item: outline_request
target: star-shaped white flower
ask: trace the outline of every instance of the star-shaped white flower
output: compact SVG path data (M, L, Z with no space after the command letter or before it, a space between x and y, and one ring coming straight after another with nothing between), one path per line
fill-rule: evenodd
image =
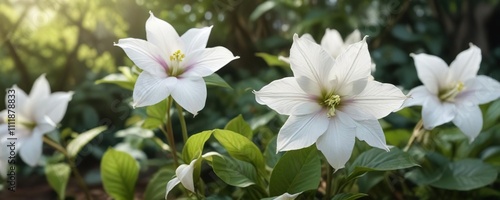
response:
M255 92L257 102L266 105L281 114L290 116L279 132L277 142L277 151L285 151L304 148L316 143L317 147L325 156L332 167L336 169L343 168L351 155L356 137L367 142L370 146L388 150L383 132L377 119L384 117L401 106L406 97L398 88L390 84L384 84L370 79L370 72L371 60L365 39L350 46L334 60L332 56L319 45L306 39L294 35L294 40L290 54L290 62L294 77L289 77L274 81L260 90Z
M139 107L153 105L170 96L186 110L195 115L205 106L207 92L205 83L203 78L212 74L231 61L237 58L228 49L221 47L206 48L209 35L212 27L198 28L194 28L189 30L180 36L170 24L162 20L157 18L150 12L150 16L146 23L147 41L133 38L120 39L116 45L122 48L130 59L143 71L138 78L133 91L133 102L134 107Z
M50 86L44 75L41 75L34 83L29 96L21 89L14 85L12 89L15 91L15 109L15 126L14 135L9 135L7 120L7 109L0 113L0 140L4 143L9 143L8 138L17 138L16 143L17 147L15 151L19 150L19 154L23 161L31 166L35 166L38 162L41 156L42 152L43 136L47 133L55 129L57 124L61 121L66 111L68 103L71 100L73 92L59 92L51 93ZM2 168L6 166L4 160L0 161L3 166ZM6 106L8 104L6 96ZM0 158L5 159L3 155Z
M435 127L451 121L463 132L466 134L471 142L475 139L482 129L483 122L481 110L478 105L486 103L499 98L500 94L500 83L492 78L482 75L477 76L481 60L481 49L470 43L470 48L458 54L456 58L449 67L441 58L423 53L419 54L410 54L414 59L418 77L424 85L416 87L409 92L410 97L402 107L417 105L422 105L422 116L424 128L430 130Z

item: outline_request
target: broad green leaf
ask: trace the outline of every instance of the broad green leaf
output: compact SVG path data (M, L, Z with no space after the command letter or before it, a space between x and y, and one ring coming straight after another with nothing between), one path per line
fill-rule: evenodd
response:
M496 124L498 119L500 116L500 100L497 100L490 104L487 111L486 112L484 117L484 121L483 130L485 130L490 127Z
M59 163L57 164L49 164L45 166L45 172L47 180L50 186L55 190L58 195L58 199L65 199L65 194L68 181L70 176L71 170L70 166L67 164L63 163Z
M425 159L423 159L420 163L422 167L420 168L416 168L412 170L405 174L405 178L419 185L427 185L440 179L442 176L449 163L449 160L441 154L434 152L430 152L425 155Z
M167 183L172 179L175 174L175 171L169 168L163 168L158 171L157 171L153 177L149 182L146 188L146 190L144 194L144 199L156 199L160 200L165 198L166 188Z
M164 122L166 117L167 109L167 101L166 99L154 105L150 106L149 105L146 109L147 118L145 120L142 126L143 128L150 129L155 129L161 126Z
M95 137L106 129L106 127L104 126L100 126L80 134L68 144L66 148L69 156L73 158L74 157L76 156L83 147Z
M108 195L117 200L129 200L134 199L134 190L136 181L138 177L139 166L136 160L127 153L115 150L110 147L103 156L101 163L101 175L104 189Z
M261 57L267 64L268 65L272 67L275 66L284 68L289 69L290 67L291 66L287 63L278 59L278 56L273 55L266 53L260 52L262 53L258 53L254 54L258 57Z
M354 200L364 197L368 196L367 194L361 193L349 194L351 193L339 193L341 194L337 194L331 199L334 200Z
M317 189L320 182L321 174L321 164L319 156L315 146L313 146L303 149L286 152L276 165L272 172L269 187L270 196L278 196L285 193L294 194L305 191Z
M361 154L357 157L348 170L349 174L355 174L362 173L370 171L388 171L392 170L403 169L413 167L418 165L408 153L404 152L399 149L394 147L395 148L391 148L389 152L376 148L373 148Z
M485 161L484 162L491 164L495 166L500 166L500 146L493 146L484 150L482 154L481 155L481 159Z
M208 130L210 131L204 131L190 136L186 142L186 143L183 148L182 153L182 157L184 162L188 164L193 160L198 158L202 155L203 149L205 142L209 139L213 132L213 130Z
M266 160L266 165L271 168L274 168L276 164L283 155L285 153L281 152L276 153L277 147L277 138L276 136L272 138L268 144L264 152L265 162Z
M438 188L453 190L467 191L485 186L492 183L497 179L498 173L496 169L492 166L478 159L465 159L450 163L440 179L430 184L431 185Z
M134 88L135 82L136 81L130 80L125 76L122 74L110 74L105 77L96 81L95 80L95 84L100 84L104 83L113 84L117 85L121 87L129 90L133 90Z
M228 122L224 129L227 130L233 131L242 135L246 137L251 140L253 136L253 132L250 126L243 118L241 114L236 117Z
M232 131L216 129L214 132L214 136L228 152L231 156L237 159L251 163L259 170L264 170L265 166L263 156L258 147L251 141L246 137Z
M233 186L240 187L247 187L258 183L258 179L257 172L253 165L247 162L234 159L229 157L225 157L213 156L212 166L215 173L218 177L226 183Z
M255 8L255 10L251 13L250 18L251 21L255 21L257 19L266 12L274 8L277 4L275 1L266 1L262 3Z
M204 80L207 86L215 86L232 89L232 87L221 77L218 74L214 73L213 74L208 76L204 77Z

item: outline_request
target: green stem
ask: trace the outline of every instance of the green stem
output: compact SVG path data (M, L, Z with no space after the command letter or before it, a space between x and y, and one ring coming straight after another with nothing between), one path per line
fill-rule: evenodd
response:
M177 109L178 114L181 125L183 140L183 141L185 145L188 139L188 136L186 124L183 113L183 108L176 102L175 102Z
M414 128L413 132L410 138L408 143L404 149L405 152L407 152L410 148L414 142L416 138L418 138L420 136L422 127L423 127L423 121L424 120L420 119Z
M333 173L333 169L328 163L327 165L327 169L326 176L327 174L326 190L324 198L326 200L331 198L332 194L332 189Z
M76 167L76 166L73 160L68 153L65 148L60 145L56 142L51 139L47 136L46 135L43 137L43 141L47 144L63 154L66 158L70 167L72 172L81 188L84 190L85 195L88 200L92 199L92 197L88 188L83 178Z
M170 147L171 148L174 161L174 165L176 169L179 165L177 155L177 151L175 146L175 142L172 125L172 117L170 113L171 108L173 99L172 98L170 95L167 100L167 114L166 133L164 128L162 130L166 137Z

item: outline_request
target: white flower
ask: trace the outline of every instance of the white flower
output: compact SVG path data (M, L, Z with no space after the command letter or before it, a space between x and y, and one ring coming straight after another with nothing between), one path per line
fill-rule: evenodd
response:
M147 41L133 38L120 39L116 45L122 48L130 59L143 71L138 78L133 91L133 102L134 107L139 107L153 105L172 95L175 101L192 114L196 115L205 105L207 92L205 83L203 78L212 74L231 61L237 58L228 49L221 47L205 48L207 44L208 38L212 27L198 28L194 28L187 31L180 37L172 26L168 23L157 18L150 12L150 16L146 23Z
M294 194L285 193L273 199L276 200L293 200L297 198L302 192Z
M21 89L14 85L12 89L15 91L15 129L13 132L16 135L10 135L6 121L8 112L5 110L0 113L0 138L3 142L11 142L6 138L17 138L16 143L17 147L15 151L19 150L19 154L23 161L31 166L35 166L38 162L42 153L43 135L55 129L57 124L61 121L66 111L68 103L71 100L73 92L59 92L51 93L50 86L44 75L41 75L34 83L29 96ZM4 165L4 159L0 162Z
M342 38L340 34L337 30L333 29L326 29L325 33L321 41L321 46L334 58L335 58L339 55L346 50L349 45L353 44L362 40L361 35L361 33L357 29L355 30L345 38L345 42Z
M194 159L189 165L183 164L179 166L176 170L176 177L175 177L168 182L166 188L166 192L165 199L167 199L168 194L177 184L182 183L183 186L187 189L194 193L197 193L195 192L193 176L194 166L198 159Z
M417 105L422 105L422 115L424 128L430 130L435 127L451 121L463 132L466 134L471 142L475 139L482 129L483 122L481 110L478 105L486 103L499 98L500 94L500 83L492 78L481 75L477 76L481 60L481 49L470 43L470 48L458 54L455 60L451 63L450 67L440 58L432 55L424 54L411 54L415 61L418 76L424 85L416 87L409 92L410 97L402 107Z
M294 76L274 81L260 90L255 92L257 102L268 106L281 114L290 116L279 132L277 142L277 151L285 151L304 148L316 143L318 149L323 152L331 166L336 169L343 168L350 157L356 138L366 141L370 146L388 150L383 132L377 119L384 117L401 106L406 97L399 89L390 84L385 84L369 79L371 62L370 57L365 39L350 46L334 60L322 47L315 43L294 35L294 40L290 54L290 62Z

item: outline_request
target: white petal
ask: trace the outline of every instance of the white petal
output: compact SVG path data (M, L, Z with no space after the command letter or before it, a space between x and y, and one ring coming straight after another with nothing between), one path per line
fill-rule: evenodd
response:
M336 85L335 91L341 90L346 91L353 90L347 87L353 87L353 82L363 80L368 80L371 75L371 59L367 47L366 38L361 41L351 45L343 52L338 56L332 70L330 75L330 79L337 79L339 84Z
M189 165L183 164L176 169L176 175L180 180L180 181L184 187L194 193L195 193L194 182L193 177L194 165L197 161L197 159L196 159L192 161L191 162Z
M44 104L43 105L39 103L38 105L39 109L35 111L37 114L36 119L37 117L37 121L41 121L43 118L48 117L52 123L56 124L60 122L64 116L65 115L68 104L72 97L73 93L74 92L56 92L52 94L51 94L49 98L46 99L46 101L40 102Z
M297 198L302 192L298 192L300 193L293 194L285 193L273 199L276 200L293 200Z
M180 183L180 179L178 177L174 177L174 178L170 180L167 184L166 189L165 199L167 199L169 193L174 187Z
M34 120L35 116L34 115L34 111L37 109L36 104L39 100L42 100L48 98L51 92L50 86L45 76L45 74L43 74L37 78L34 83L31 89L28 99L25 100L25 106L22 111L22 114L26 116L23 116L27 118L30 120ZM17 89L16 92L18 92Z
M186 110L196 116L198 112L204 108L206 100L207 95L207 91L205 83L202 77L194 77L192 78L179 78L177 85L172 92L172 96L176 102Z
M447 102L441 102L436 96L429 97L424 103L422 110L422 115L424 128L431 131L435 127L451 121L455 117L456 113L456 108L454 104Z
M180 50L184 52L183 44L181 39L178 34L172 26L167 22L162 20L155 17L151 11L150 16L146 22L147 41L157 46L162 54L168 56L172 55L175 51Z
M212 28L212 26L208 27L200 28L194 28L190 29L184 33L181 37L182 40L185 45L185 54L190 54L190 52L193 52L197 50L203 49L207 46L207 42Z
M464 83L466 89L456 96L456 101L462 104L473 105L483 104L498 99L500 96L500 83L496 80L484 75L480 75L475 78L470 79Z
M31 114L32 110L28 110L27 108L30 101L28 95L21 89L16 85L15 84L12 88L15 92L15 106L19 113L25 116L31 116ZM8 100L8 96L6 95L5 101L7 107ZM0 121L1 123L3 119L0 119Z
M277 141L277 152L284 151L299 149L308 147L314 143L327 129L329 121L326 112L317 112L308 115L290 116L280 130L278 134Z
M425 86L421 85L412 89L408 94L409 99L406 99L402 107L408 107L416 105L423 105L426 100L431 96L436 96L429 92Z
M316 42L312 36L311 34L307 33L304 34L299 38L306 39L312 42Z
M303 76L315 82L319 89L329 89L328 82L328 75L331 70L334 63L333 59L322 47L317 44L306 39L300 38L295 33L293 43L290 52L290 60L291 68L294 74L294 77L298 78ZM309 88L303 88L305 91Z
M357 29L355 30L350 34L346 37L344 44L347 45L355 43L361 41L362 39L360 31Z
M421 81L430 92L437 95L440 89L446 87L446 81L448 74L449 69L446 64L441 58L431 55L422 53L420 54L410 54L414 59L415 64L418 76Z
M457 113L454 119L453 118L453 123L465 134L466 134L469 139L470 143L471 142L478 136L482 129L483 123L482 113L479 107L480 106L457 106Z
M224 66L231 61L240 57L236 56L236 58L227 48L223 47L214 47L212 48L208 48L200 50L193 52L189 55L186 55L188 60L185 68L185 72L180 76L184 77L188 77L192 76L203 77L208 76L212 74Z
M326 29L325 33L321 41L321 46L334 58L335 58L341 53L344 42L340 34L337 30L333 29Z
M25 138L22 142L19 147L20 149L20 156L25 163L32 167L36 166L39 161L41 157L42 151L43 138L43 133L38 132L34 132L31 136L32 137Z
M363 91L357 95L353 96L341 97L341 103L339 109L343 112L347 113L351 117L357 120L375 119L379 119L386 116L395 110L401 107L406 97L400 89L391 84L386 84L375 81L369 81Z
M146 106L153 105L163 100L169 96L172 92L173 88L177 86L177 78L173 77L162 78L152 75L144 70L139 76L135 84L133 92L133 107L141 107Z
M288 77L282 79L276 80L265 86L260 90L254 92L256 96L256 101L262 105L266 105L280 114L285 115L301 115L310 114L319 111L321 107L312 96L303 91L296 81L294 77Z
M460 81L464 82L476 76L479 69L482 57L481 56L481 50L476 46L470 43L470 48L458 54L454 61L450 65L450 72L452 79L456 81L460 80Z
M375 147L389 151L389 149L386 143L385 136L378 120L365 120L361 121L355 121L356 123L356 136L359 140L364 141L369 145L373 147Z
M324 155L331 166L336 170L340 169L345 167L345 163L350 159L355 142L355 133L356 131L353 124L344 124L344 121L349 121L349 119L340 119L343 118L348 118L348 116L341 112L336 112L335 118L330 121L329 126L325 134L318 138L317 143L317 147Z
M166 61L166 54L163 54L161 50L156 46L152 43L148 42L144 40L131 38L124 39L120 39L118 43L114 46L119 46L124 50L127 55L134 63L136 65L143 70L155 75L160 76L166 76L167 74L168 65Z

